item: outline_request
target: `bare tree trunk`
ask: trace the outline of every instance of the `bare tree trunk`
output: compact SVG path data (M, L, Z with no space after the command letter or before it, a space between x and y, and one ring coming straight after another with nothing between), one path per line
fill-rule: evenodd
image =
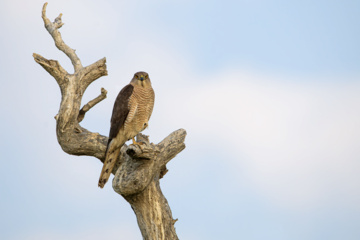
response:
M162 193L160 188L159 181L167 172L166 165L173 157L185 148L184 142L186 134L185 130L181 129L174 132L157 145L150 144L147 136L139 134L137 140L145 143L141 145L130 145L127 150L127 154L124 162L116 172L113 182L113 186L114 190L123 196L131 205L137 217L138 224L143 235L144 239L178 239L175 231L174 224L177 220L173 220L171 210L166 199Z
M113 171L114 176L113 187L115 191L123 196L131 205L136 215L143 239L153 240L158 239L178 239L175 230L171 210L166 199L160 190L159 179L163 177L167 171L166 164L185 148L186 130L180 129L171 134L158 144L149 143L148 137L139 133L137 137L143 145L124 145ZM36 53L33 54L34 60L55 78L60 88L62 97L59 112L55 117L57 138L62 149L68 154L94 156L103 162L105 158L105 152L108 138L97 133L90 132L79 124L83 119L87 111L105 98L107 93L105 89L101 88L101 94L80 109L82 97L88 86L94 81L102 76L107 75L106 64L106 59L104 58L84 68L75 51L65 44L58 29L63 25L60 14L53 23L46 17L46 11L47 3L45 3L42 10L42 17L46 28L54 40L56 47L67 55L70 59L74 68L74 73L70 74L55 60L49 60ZM96 178L93 185L98 186Z

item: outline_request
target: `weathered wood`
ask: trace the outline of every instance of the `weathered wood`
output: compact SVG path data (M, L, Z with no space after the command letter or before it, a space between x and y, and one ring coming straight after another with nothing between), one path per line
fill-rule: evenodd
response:
M60 145L65 152L74 155L84 155L93 156L103 161L105 157L105 151L108 138L99 134L91 132L79 125L79 119L83 113L79 116L82 97L88 85L83 83L82 79L87 79L86 82L91 82L102 76L107 75L106 64L105 57L96 63L84 68L74 50L65 44L58 29L63 25L61 18L62 14L57 17L53 23L46 17L46 9L47 3L45 3L42 9L42 16L45 26L55 43L55 45L69 57L74 67L75 72L71 75L62 67L58 61L54 60L49 60L36 53L33 54L34 60L38 63L55 78L60 88L62 97L59 111L55 118L56 120L56 128L57 138ZM102 98L98 99L100 101L106 97L106 89Z
M80 109L79 114L77 120L80 123L84 118L87 111L88 111L98 103L106 98L107 91L103 88L101 88L101 94L99 96L94 99L90 101Z
M45 27L54 40L55 42L56 47L67 55L70 59L74 68L75 72L76 72L82 68L83 68L80 60L76 54L74 49L72 49L68 46L66 45L62 39L60 32L57 30L60 28L64 25L61 18L62 14L60 13L53 23L47 18L46 13L46 8L48 3L47 2L43 5L42 12L42 18L44 22Z
M123 196L131 205L137 217L138 223L144 239L178 239L175 231L174 224L177 221L172 218L171 210L166 199L162 193L159 182L160 177L163 173L164 167L166 170L166 163L176 156L180 152L185 148L184 140L186 136L186 132L183 128L172 133L157 145L150 144L147 136L139 134L137 141L144 143L140 145L130 145L127 149L127 155L123 163L117 171L113 180L113 186L114 190Z
M144 239L152 240L159 239L167 240L178 239L175 232L174 223L169 205L160 188L159 179L163 177L167 171L166 164L174 157L185 148L184 142L186 134L186 130L180 129L172 133L157 145L150 143L147 136L140 134L136 137L143 144L137 145L123 146L119 157L112 172L115 176L113 182L113 187L115 191L123 196L131 205L136 215L139 226ZM82 97L85 91L90 84L102 76L107 76L106 61L105 57L86 67L83 67L80 60L75 51L65 44L58 29L63 25L60 14L53 23L46 17L46 2L42 9L42 17L47 30L54 40L56 47L68 56L74 67L74 73L70 74L55 60L49 60L36 53L33 54L34 60L46 70L57 82L60 88L62 97L58 114L55 116L57 140L64 151L69 154L92 156L104 161L108 137L89 131L79 125L84 118L86 112L106 98L106 90L102 88L100 95L83 106L80 111Z

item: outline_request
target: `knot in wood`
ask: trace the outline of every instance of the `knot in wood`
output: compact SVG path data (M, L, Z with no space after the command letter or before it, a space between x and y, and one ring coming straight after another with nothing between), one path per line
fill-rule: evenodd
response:
M141 142L140 141L138 145L130 145L127 150L126 152L132 159L139 160L147 160L154 159L155 157L155 146L152 144Z

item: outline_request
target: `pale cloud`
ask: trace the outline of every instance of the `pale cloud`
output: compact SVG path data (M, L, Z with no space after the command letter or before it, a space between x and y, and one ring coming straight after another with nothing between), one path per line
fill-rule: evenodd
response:
M216 144L233 153L233 160L223 163L243 169L250 183L275 204L297 210L313 209L324 205L342 203L357 209L357 203L360 199L360 177L357 170L360 166L358 159L360 155L359 143L360 139L360 112L358 107L360 84L355 82L337 83L328 82L319 84L309 80L300 82L288 81L268 76L233 71L220 74L211 79L204 79L198 83L192 81L191 88L176 89L174 108L180 112L175 119L164 115L165 122L176 121L185 125L198 141L211 146ZM240 156L247 156L243 160Z
M303 76L285 76L269 74L261 74L241 69L230 68L217 73L201 74L191 67L190 57L166 44L158 45L155 40L147 43L133 42L128 44L122 56L126 61L117 59L109 66L114 68L108 84L119 89L129 81L125 79L118 80L116 76L130 76L139 69L149 71L156 94L156 103L150 127L144 134L150 134L153 141L158 142L172 131L182 127L188 131L187 142L191 144L201 143L210 147L220 147L234 157L226 162L229 167L242 169L246 174L245 178L262 194L276 205L296 210L312 209L325 204L347 204L355 209L360 196L359 187L360 178L355 169L359 169L357 158L360 154L358 143L360 139L360 113L358 108L360 84L355 81L341 81L339 77L318 76L310 78ZM117 92L112 90L108 99L114 99ZM344 197L328 199L334 195L341 195ZM162 38L160 34L149 38ZM107 111L113 106L110 100Z

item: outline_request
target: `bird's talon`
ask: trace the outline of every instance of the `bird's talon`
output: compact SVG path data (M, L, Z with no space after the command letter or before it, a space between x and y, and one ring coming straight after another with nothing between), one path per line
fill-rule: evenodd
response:
M136 142L134 138L132 138L133 145L142 145L145 143L143 142Z
M138 145L138 146L146 144L143 142L139 142L133 141L133 145Z

